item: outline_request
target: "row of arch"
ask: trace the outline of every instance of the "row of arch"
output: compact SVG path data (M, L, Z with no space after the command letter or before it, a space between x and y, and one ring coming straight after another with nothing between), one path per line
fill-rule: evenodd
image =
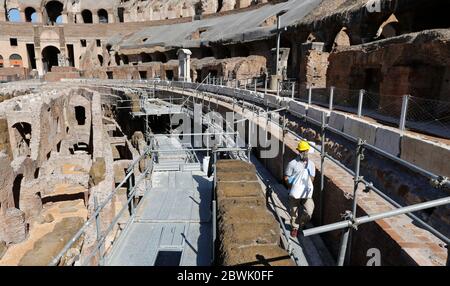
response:
M11 54L9 58L9 66L12 67L22 67L22 57L18 54ZM3 68L5 63L4 64L4 59L1 54L0 57L0 68Z
M49 70L54 66L58 66L58 54L60 54L60 50L57 48L53 46L46 46L42 51L42 60L44 64L44 69ZM23 60L21 55L17 54L11 54L9 58L9 67L23 67ZM2 55L0 55L0 68L6 67L5 66L5 64L4 59Z
M63 8L63 4L58 1L49 1L45 6L45 10L42 16L46 16L46 21L43 21L49 24L59 24L63 22L62 16ZM25 22L38 23L44 17L39 17L38 13L34 7L28 7L24 9ZM6 15L7 16L6 20L10 22L22 22L22 17L20 12L18 8L9 9ZM94 23L93 12L87 9L85 9L81 11L81 18L84 23ZM104 9L97 10L98 23L108 23L108 12ZM76 24L76 17L75 22Z

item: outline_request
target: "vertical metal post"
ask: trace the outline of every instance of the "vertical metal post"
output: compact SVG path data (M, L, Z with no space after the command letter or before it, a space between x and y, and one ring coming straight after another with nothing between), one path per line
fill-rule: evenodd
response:
M342 235L341 244L338 261L338 266L343 266L345 261L346 253L349 237L350 231L350 227L349 227L345 229Z
M287 125L286 119L286 115L287 114L283 113L283 117L282 134L282 144L281 161L281 165L282 167L280 171L281 171L281 175L280 178L283 178L284 159L285 149L285 135L287 131L286 125Z
M406 120L408 108L409 95L404 95L403 97L401 113L399 125L399 129L402 131L404 131L405 130Z
M310 85L308 88L308 105L311 105L312 103L312 88Z
M217 228L216 224L217 218L216 208L217 208L216 204L216 200L214 199L212 202L212 214L213 230L213 234L212 253L212 259L211 263L212 265L215 260L215 249L217 232ZM213 191L213 193L215 192L215 188ZM214 198L214 194L213 195Z
M325 135L326 127L326 115L324 111L322 114L321 139L321 161L320 170L321 174L320 183L319 204L319 224L322 225L323 223L323 214L324 216L323 207L323 199L324 193L323 195L324 189L324 171L325 153L326 155L325 149L325 145L326 139Z
M276 84L277 92L277 97L281 96L280 95L280 90L282 87L282 85L280 85L280 80L278 78L278 76L276 80L277 80L277 86Z
M333 85L330 89L329 107L329 111L332 111L333 109L333 105L334 91L335 87Z
M353 200L353 206L352 213L353 217L356 217L357 201L357 189L360 182L360 165L363 155L363 140L359 138L358 139L356 151L355 173L354 181Z
M217 183L217 152L215 147L214 145L212 152L213 152L214 166L214 190L216 189Z
M101 228L100 217L100 213L98 213L95 218L96 226L96 234L97 244L99 244L101 239ZM99 246L99 266L102 266L103 264L103 248L101 245L97 245ZM94 211L95 213L98 209L98 203L97 198L94 194Z
M129 178L129 188L130 196L133 189L134 184L133 181L133 176L132 174ZM131 209L131 215L134 215L135 212L134 199L131 199L130 203ZM133 170L130 171L133 172Z
M248 122L248 145L247 143L248 149L248 162L250 162L251 150L251 135L252 129L251 131L252 127L251 120L249 117Z
M265 77L264 86L264 96L266 96L267 92L267 76Z
M256 84L257 86L257 80L255 77L254 82L254 90L255 94L257 90Z
M360 167L361 161L363 158L363 154L364 146L363 148L364 141L360 138L358 138L356 151L355 172L354 182L353 199L353 203L352 208L351 217L356 217L357 207L357 192L360 181L361 183L360 171ZM349 227L349 232L347 240L348 240L348 250L346 254L348 264L350 261L352 249L351 247L352 243L352 231Z
M295 82L293 82L292 85L291 89L292 88L291 98L294 99L295 95Z
M361 89L359 93L358 108L358 114L357 112L358 117L361 117L362 115L363 100L365 91L364 89Z

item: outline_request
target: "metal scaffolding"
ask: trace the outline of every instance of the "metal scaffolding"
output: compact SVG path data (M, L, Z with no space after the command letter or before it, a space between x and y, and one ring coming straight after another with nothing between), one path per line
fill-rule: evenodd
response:
M324 166L325 160L329 160L333 162L348 173L353 176L353 195L352 210L347 211L344 215L344 221L337 224L333 224L312 228L303 232L305 236L318 234L338 229L344 229L342 237L338 261L337 264L341 267L345 262L349 263L351 250L352 232L357 230L357 226L361 224L371 222L380 219L405 214L445 243L448 250L450 242L449 238L421 219L412 213L413 212L439 206L445 205L450 203L450 196L440 199L405 207L403 207L366 180L360 174L360 164L364 157L364 150L370 150L430 179L430 184L437 189L450 189L450 182L448 178L437 175L420 167L393 155L375 146L369 144L363 139L354 137L332 127L327 124L325 114L326 113L322 113L322 120L318 121L312 118L289 109L289 107L282 106L272 103L274 110L265 112L266 115L286 109L288 113L290 113L320 128L321 138L321 142L320 147L313 146L314 149L320 152L321 158L320 171L321 169L319 205L321 213L323 209L323 192L325 188L324 171ZM397 209L390 211L358 218L356 216L358 192L359 184L363 184L366 190L371 190L390 203ZM355 155L355 171L351 170L326 152L325 147L326 138L328 133L333 133L346 139L356 144ZM268 121L278 125L283 131L283 133L290 133L299 139L306 140L288 128L284 125L280 126L278 122L272 121L271 116L266 116ZM246 102L242 99L242 110L244 111L246 107ZM319 213L319 222L322 224L323 220L323 214ZM209 94L211 103L211 97L215 97L218 99L217 95ZM258 105L260 102L259 98L255 98ZM175 83L171 83L173 91ZM234 94L238 93L240 89L237 89ZM183 87L183 95L186 88L187 87ZM197 93L198 86L193 93ZM249 120L252 118L246 118L242 120Z

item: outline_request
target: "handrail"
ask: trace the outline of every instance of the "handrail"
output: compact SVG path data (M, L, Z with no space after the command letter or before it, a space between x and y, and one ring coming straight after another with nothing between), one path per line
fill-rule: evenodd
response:
M305 237L310 236L341 229L351 227L356 227L362 224L370 222L377 220L399 215L417 211L435 207L450 204L450 196L447 197L413 205L394 209L394 210L378 213L364 216L356 218L350 218L344 221L334 223L308 229L302 231Z
M388 217L405 214L417 221L420 225L424 226L432 233L448 244L449 239L426 223L416 217L411 213L413 212L450 203L450 197L439 199L405 207L401 207L390 198L361 177L355 177L354 204L356 201L356 189L359 183L363 183L366 187L371 189L384 198L389 198L388 202L392 203L396 209L389 211L357 218L350 213L346 220L332 224L325 225L302 231L307 236L339 229L348 228L343 237L347 242L349 230L357 225ZM392 160L429 178L436 180L442 180L442 177L430 172L382 150L361 140L329 126L323 122L320 122L305 115L297 114L306 120L321 127L323 131L328 131L344 137L352 142L357 143L358 148L367 148L382 156ZM331 160L346 171L355 176L355 172L352 171L324 151L323 157ZM345 255L346 243L342 242L341 251L338 264L342 265L344 260L342 253ZM444 179L441 183L444 187L450 187L450 183ZM296 99L283 99L286 101L296 101ZM272 104L277 108L282 108L277 104ZM298 135L288 129L288 131L298 137ZM297 113L289 109L288 112L295 114ZM201 86L197 86L196 90ZM191 94L188 99L193 96ZM319 150L316 146L315 149Z
M322 131L330 131L347 139L357 144L362 148L365 147L378 154L394 161L424 176L433 180L437 180L441 185L441 187L450 188L450 182L444 178L421 168L404 160L386 152L355 137L347 134L328 125L307 116L296 113L306 120L324 129ZM447 244L449 244L449 239L444 235L411 213L409 212L405 212L407 216L413 219ZM366 187L371 189L384 198L389 198L388 202L392 203L397 209L400 205L385 195L371 184L360 177L355 178L355 184L364 183ZM330 159L347 172L354 175L355 173L343 165L343 164L324 152L324 158ZM341 247L341 253L345 251L344 242ZM282 108L284 107L277 104L272 104L277 108ZM338 263L342 266L343 260L341 256ZM296 133L288 129L287 131L299 137ZM296 99L283 99L288 101L291 100L298 102ZM288 107L288 112L297 113L290 110ZM319 150L317 147L313 146L315 150ZM356 202L354 198L354 203ZM272 123L271 117L270 119ZM403 207L402 209L407 207Z
M75 235L70 239L59 253L53 259L48 266L53 266L57 265L60 260L73 244L77 241L90 225L94 222L96 218L105 207L113 198L121 187L125 184L134 172L131 172L132 168L128 168L127 172L128 172L124 179L119 184L111 193L97 208L91 216L83 225ZM148 154L149 149L147 148L142 155L138 159L140 160L135 160L130 167L133 167Z

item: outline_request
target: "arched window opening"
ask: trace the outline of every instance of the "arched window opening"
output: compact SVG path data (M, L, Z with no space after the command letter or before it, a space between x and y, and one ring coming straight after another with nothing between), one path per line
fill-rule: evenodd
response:
M141 53L141 55L140 53L141 59L143 63L150 62L152 61L152 59L150 55L146 53Z
M13 67L22 67L23 63L22 61L22 57L20 55L16 54L12 54L9 59L10 62L10 66Z
M19 10L15 8L8 10L7 17L7 18L9 22L21 22L21 19Z
M42 50L42 60L44 65L44 69L46 72L51 71L52 66L58 66L59 62L58 57L60 53L59 49L53 46L48 46Z
M19 157L22 156L31 156L31 150L30 145L32 133L32 129L30 124L25 122L21 122L17 123L12 126L15 140L17 154Z
M3 68L4 66L4 61L2 56L0 54L0 68Z
M82 14L83 22L86 23L93 23L93 21L92 12L86 9L84 10L83 10L81 14Z
M61 2L57 1L51 1L47 3L45 7L47 16L47 24L51 25L62 23L62 17L63 5Z
M101 9L99 10L98 10L97 14L99 19L99 23L108 23L108 14L106 10L105 9Z
M75 117L77 121L78 125L83 126L81 125L85 125L86 118L85 109L83 106L76 106L75 109Z
M334 51L338 49L340 47L350 46L351 45L350 38L347 32L347 28L345 27L343 27L336 36L334 41L333 44L332 50Z
M221 10L223 6L223 0L218 0L218 4L216 12L219 13Z
M23 179L23 175L22 174L18 174L20 175L17 175L13 183L13 187L12 191L13 195L14 205L15 208L20 209L20 196L21 184Z
M25 10L25 16L26 22L33 22L33 23L37 22L37 14L35 9L31 7L27 7Z
M103 66L103 56L102 55L98 55L98 59L100 63L101 66Z
M161 52L157 52L153 53L152 57L154 60L155 61L164 63L167 62L167 59L165 55Z
M398 35L399 26L399 22L395 15L393 13L388 19L381 24L378 30L375 38L378 39L384 39L394 37Z

